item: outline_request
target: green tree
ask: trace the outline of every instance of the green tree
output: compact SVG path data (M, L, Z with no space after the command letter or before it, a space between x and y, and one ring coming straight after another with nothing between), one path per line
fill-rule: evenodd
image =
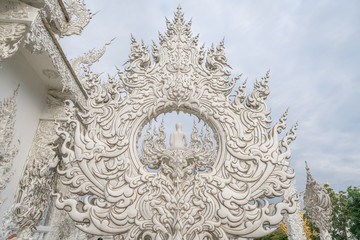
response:
M330 197L332 205L332 231L330 232L334 240L348 240L347 231L349 227L350 214L347 204L348 206L348 197L346 193L347 192L342 191L336 192L327 184L324 185Z
M331 234L333 239L340 240L345 240L349 239L349 234L350 234L357 239L360 239L360 188L351 186L347 188L346 192L342 191L336 192L332 189L326 184L324 185L328 192L331 199L333 209L332 216L332 229Z
M360 239L360 189L356 187L351 187L351 186L347 188L348 197L348 205L347 207L349 212L350 218L349 226L349 230L353 235L356 239Z
M257 240L286 240L288 239L287 234L282 231L279 229L277 229L277 230L270 234L260 238L254 238Z

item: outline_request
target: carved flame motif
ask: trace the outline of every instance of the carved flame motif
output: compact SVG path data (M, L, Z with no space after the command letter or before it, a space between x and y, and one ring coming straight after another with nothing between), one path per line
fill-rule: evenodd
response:
M307 180L306 189L304 196L304 204L306 208L306 211L310 218L320 230L320 240L332 240L331 236L329 232L331 228L332 214L332 209L331 200L325 188L314 179L310 172L310 171L306 161Z
M285 212L295 213L297 196L293 195L277 202L269 203L268 198L283 196L295 174L289 166L290 151L289 144L295 137L295 125L282 140L278 135L286 128L287 111L272 128L268 110L264 102L269 92L268 83L269 73L256 84L252 93L247 98L242 85L233 102L229 95L238 78L229 79L230 73L225 55L223 42L205 52L204 47L197 48L197 37L191 37L190 22L186 23L179 8L172 23L167 20L167 36L160 35L160 46L153 44L152 55L144 44L140 44L132 37L131 52L125 73L118 72L118 76L112 77L105 83L101 83L99 76L86 69L84 86L90 97L82 110L68 106L67 122L58 126L57 132L63 139L61 150L61 163L58 170L64 184L70 186L73 193L85 196L80 200L56 193L56 208L66 210L82 231L102 235L119 235L121 239L138 239L148 237L152 239L227 239L232 236L253 237L263 236L273 231L271 227L280 223ZM141 129L152 119L163 113L181 111L194 114L213 130L215 143L208 136L199 134L194 130L190 146L184 150L167 151L164 144L165 131L161 128L153 134L149 131L143 143L140 156L137 146ZM160 171L148 171L150 165Z

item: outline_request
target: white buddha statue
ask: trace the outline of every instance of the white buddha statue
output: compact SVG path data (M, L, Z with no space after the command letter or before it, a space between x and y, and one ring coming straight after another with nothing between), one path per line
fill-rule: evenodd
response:
M187 143L188 145L187 139L187 135L182 130L182 123L178 122L177 124L176 122L176 131L170 134L170 148L168 149L172 149L181 150L186 149Z

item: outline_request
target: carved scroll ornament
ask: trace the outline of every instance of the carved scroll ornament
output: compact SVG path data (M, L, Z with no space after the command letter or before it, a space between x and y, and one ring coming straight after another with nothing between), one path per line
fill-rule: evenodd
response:
M228 239L232 236L253 237L263 236L275 230L274 226L281 222L284 212L293 213L297 208L295 195L288 196L278 202L270 203L267 198L282 197L295 175L289 164L290 152L289 145L295 138L296 125L280 140L279 135L285 128L286 112L272 128L265 100L269 93L268 83L269 74L256 83L253 91L247 98L242 85L233 101L229 95L238 78L229 79L230 74L224 51L224 43L205 51L204 47L197 48L198 37L191 37L190 24L185 22L179 8L172 23L167 20L167 36L160 35L160 46L152 45L152 57L147 47L138 43L132 36L131 51L125 73L118 72L118 77L110 77L107 83L101 83L98 75L86 70L84 86L89 96L83 111L70 106L67 109L67 122L58 125L57 132L63 141L61 148L61 162L56 171L61 175L62 183L71 187L72 194L84 195L80 200L59 192L55 194L57 208L65 210L81 230L96 235L117 235L121 239L137 239L147 237L154 239ZM156 134L148 134L142 147L138 149L139 135L145 125L160 114L174 111L181 111L194 114L212 130L214 141L204 135L200 138L196 130L187 149L168 150L163 145L163 130L156 131ZM150 171L151 166L158 171Z

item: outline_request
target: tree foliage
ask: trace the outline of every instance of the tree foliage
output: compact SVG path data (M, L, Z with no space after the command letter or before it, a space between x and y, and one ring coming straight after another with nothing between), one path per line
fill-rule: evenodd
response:
M332 205L332 229L331 234L333 239L340 240L348 240L347 231L349 224L350 213L347 206L348 198L346 194L346 192L342 191L336 192L327 184L324 185L330 197Z
M279 229L277 229L277 230L270 234L266 236L259 238L255 238L255 240L286 240L288 239L287 234L282 231Z
M327 184L324 185L330 196L333 209L332 216L332 226L331 235L334 240L348 240L351 234L355 239L360 239L360 189L356 187L348 187L346 192L342 191L336 192Z
M349 228L350 231L356 239L360 239L360 189L356 187L348 187L347 191L348 195L348 199L347 203L348 203L347 207L349 212L350 217Z

